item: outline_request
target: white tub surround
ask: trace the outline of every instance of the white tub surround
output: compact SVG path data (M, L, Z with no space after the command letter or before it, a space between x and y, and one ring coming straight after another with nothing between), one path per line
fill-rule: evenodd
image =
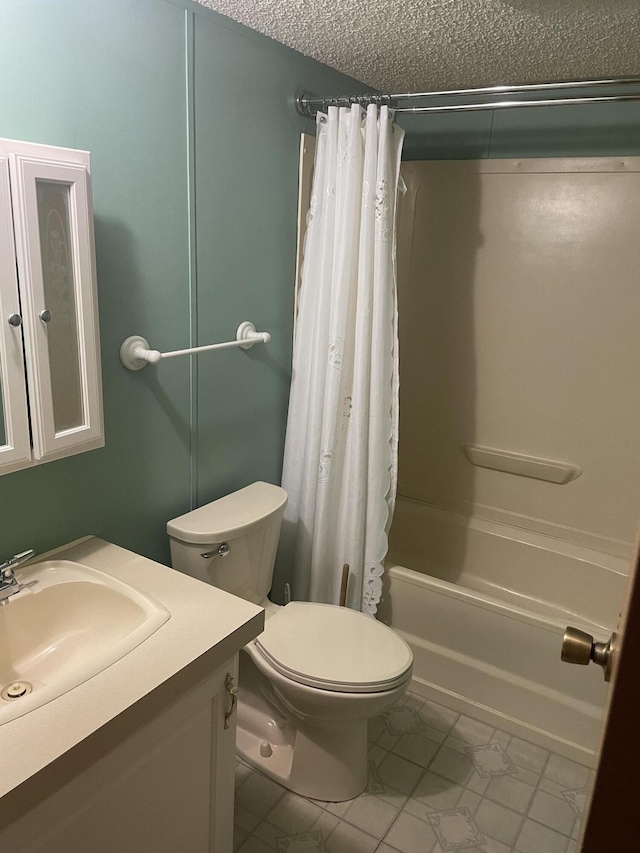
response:
M180 836L190 851L223 851L230 839L233 804L233 759L235 744L235 716L224 727L231 700L224 684L228 674L236 678L236 652L263 629L262 608L94 537L54 551L56 558L74 561L105 573L156 599L172 615L149 638L111 666L50 702L0 726L0 746L3 768L0 777L0 847L15 852L31 850L119 849L131 853L149 844L155 851L175 851Z
M640 311L640 290L637 285L640 251L635 224L640 216L640 158L634 157L405 161L401 170L407 188L398 205L398 292L401 365L398 495L468 515L488 517L625 557L631 554L640 508L639 396L635 386L640 360L634 319Z
M384 619L411 643L415 657L413 689L524 738L582 760L595 749L605 689L601 672L560 663L563 628L572 624L605 641L617 623L640 507L639 397L634 386L640 359L634 322L640 308L637 274L640 258L636 224L640 215L640 158L634 157L406 161L401 170L407 188L398 205L398 294L401 364L398 496L389 547L390 576L380 609Z
M398 497L391 535L389 561L427 575L498 599L508 604L559 620L573 620L580 624L596 625L605 631L617 624L620 604L626 585L629 566L627 559L527 529L471 515L448 511L416 500Z
M409 644L414 652L413 690L573 759L588 762L597 748L605 691L601 670L572 667L559 660L563 632L569 622L603 640L616 626L619 604L626 582L624 560L535 533L475 518L468 518L417 502L400 501L394 522L392 552L380 614Z

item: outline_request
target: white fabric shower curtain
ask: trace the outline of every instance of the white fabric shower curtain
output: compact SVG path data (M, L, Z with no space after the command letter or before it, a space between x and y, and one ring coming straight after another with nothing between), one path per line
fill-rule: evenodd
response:
M395 500L397 468L398 376L397 308L395 266L395 213L403 130L394 124L389 109L354 105L348 109L329 108L328 114L317 117L317 143L312 197L307 222L282 483L289 496L282 529L281 556L293 569L293 599L338 603L343 564L350 564L347 605L374 615L380 598L387 537Z

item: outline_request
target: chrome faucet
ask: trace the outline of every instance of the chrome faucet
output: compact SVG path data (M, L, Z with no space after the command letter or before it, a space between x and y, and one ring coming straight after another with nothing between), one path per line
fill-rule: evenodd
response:
M4 601L14 594L20 591L22 587L14 573L15 568L33 557L35 553L33 549L14 555L14 556L0 565L0 602Z

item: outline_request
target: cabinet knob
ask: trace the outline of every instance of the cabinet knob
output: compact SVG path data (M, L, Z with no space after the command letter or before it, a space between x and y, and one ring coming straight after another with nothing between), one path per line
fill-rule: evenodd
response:
M38 315L40 320L44 323L49 323L52 318L52 314L51 313L48 309L44 309Z
M18 314L14 313L9 316L8 321L9 325L13 327L18 327L22 325L22 317Z

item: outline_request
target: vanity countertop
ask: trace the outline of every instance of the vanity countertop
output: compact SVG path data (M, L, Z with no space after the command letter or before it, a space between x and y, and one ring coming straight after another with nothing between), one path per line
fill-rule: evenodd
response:
M22 716L0 726L0 798L71 749L139 700L205 654L212 672L263 630L264 611L258 606L127 550L94 537L89 537L43 555L39 559L71 560L104 572L153 597L171 612L170 618L147 639L118 661L70 691Z

